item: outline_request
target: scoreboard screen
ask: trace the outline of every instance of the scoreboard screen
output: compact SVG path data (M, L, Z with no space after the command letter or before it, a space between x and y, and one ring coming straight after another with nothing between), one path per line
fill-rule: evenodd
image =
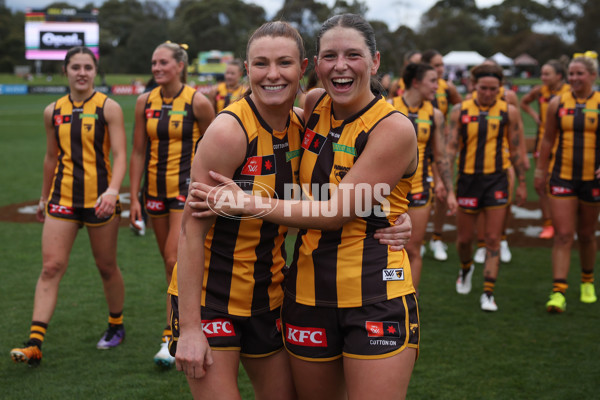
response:
M34 10L28 9L25 14L25 58L29 60L63 60L68 50L75 46L86 46L99 58L99 26L97 20L98 10L84 11L72 8L49 8L41 10Z

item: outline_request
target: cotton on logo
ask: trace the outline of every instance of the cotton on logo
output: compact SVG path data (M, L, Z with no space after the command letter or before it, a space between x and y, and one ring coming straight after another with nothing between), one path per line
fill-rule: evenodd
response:
M147 200L146 204L146 208L151 211L163 211L165 208L164 202L156 200Z
M325 329L305 327L297 327L286 323L286 341L291 344L310 347L327 347L326 333Z
M235 333L233 325L231 321L227 319L217 319L213 320L202 320L203 331L206 337L224 337L235 336Z
M458 201L459 206L466 207L477 207L478 203L478 199L476 198L470 198L460 197L459 196Z

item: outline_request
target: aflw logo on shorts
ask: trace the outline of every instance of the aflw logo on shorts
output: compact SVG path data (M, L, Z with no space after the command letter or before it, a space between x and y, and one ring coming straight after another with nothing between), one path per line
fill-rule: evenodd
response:
M395 269L384 269L382 270L383 274L383 281L402 281L405 279L404 274L404 269L402 268L399 268Z
M398 322L378 321L366 321L365 328L368 334L368 337L400 337L400 330Z

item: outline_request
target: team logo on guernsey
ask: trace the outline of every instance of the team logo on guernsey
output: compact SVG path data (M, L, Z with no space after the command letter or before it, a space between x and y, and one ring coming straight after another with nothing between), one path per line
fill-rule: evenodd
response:
M160 119L162 116L162 110L160 110L146 109L146 119L151 119L155 118L156 119Z
M575 113L575 109L560 108L558 112L559 117L564 117L568 115L574 115Z
M402 268L397 268L395 269L391 268L387 268L382 270L382 273L383 281L402 281L405 279L404 274L404 269Z
M299 327L288 324L286 324L286 340L288 343L300 346L315 347L327 347L327 343L326 330L321 328L303 327Z
M66 206L54 204L49 204L49 213L53 214L64 215L73 215L74 213L74 208Z
M327 138L315 132L308 128L307 127L302 143L302 148L316 154L320 154L320 152Z
M463 124L467 124L471 122L477 122L478 120L478 116L474 116L466 115L467 114L463 115L461 120Z
M65 124L71 123L72 119L72 115L55 115L54 117L54 121L55 127L64 123Z
M202 328L204 333L207 338L212 337L230 337L236 335L232 321L228 319L220 318L219 319L209 320L202 320Z
M368 337L400 337L400 328L398 322L380 321L365 321L365 328L368 334Z
M258 176L271 175L276 173L275 155L273 153L272 155L262 156L255 156L247 158L247 160L241 172L242 175Z

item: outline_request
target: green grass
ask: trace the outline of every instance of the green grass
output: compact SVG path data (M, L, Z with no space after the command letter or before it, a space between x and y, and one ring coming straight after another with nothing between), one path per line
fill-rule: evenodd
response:
M421 351L410 384L408 397L414 399L516 399L597 398L600 319L600 303L589 305L578 302L579 257L573 253L567 296L568 310L564 315L549 315L543 309L551 287L551 254L549 249L513 247L513 262L501 267L496 289L498 313L488 314L479 311L478 299L483 280L480 266L475 270L473 294L458 296L453 288L459 264L454 246L450 245L448 262L438 262L425 255L421 285ZM42 224L0 222L0 302L2 309L0 324L0 399L107 399L192 398L182 373L157 369L151 359L158 349L160 333L164 324L164 302L165 284L161 258L151 231L144 237L135 237L126 227L120 230L118 256L126 287L125 319L127 338L122 346L108 351L99 351L94 347L106 324L107 313L99 276L94 265L86 233L81 231L72 250L69 268L62 282L55 314L50 324L44 348L44 360L37 370L13 364L8 357L9 350L26 340L31 316L34 288L41 266L40 241ZM0 206L34 200L39 197L45 140L41 116L44 106L55 100L55 96L30 95L26 96L0 96ZM128 136L131 135L135 96L115 97L124 108ZM252 390L245 374L240 372L240 383L244 399L252 399Z

